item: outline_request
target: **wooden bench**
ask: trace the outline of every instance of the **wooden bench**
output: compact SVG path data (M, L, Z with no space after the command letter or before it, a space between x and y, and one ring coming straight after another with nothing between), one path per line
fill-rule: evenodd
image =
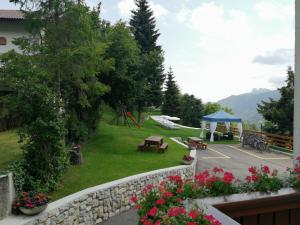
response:
M161 144L159 148L159 152L163 153L168 147L168 143L164 143L162 144Z
M144 142L138 145L138 150L143 151L145 150L145 143Z

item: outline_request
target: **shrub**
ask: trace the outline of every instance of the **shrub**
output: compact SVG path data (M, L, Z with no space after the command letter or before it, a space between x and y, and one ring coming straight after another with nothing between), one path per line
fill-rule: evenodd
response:
M243 187L245 191L251 191L270 192L277 191L283 187L283 182L278 176L278 171L274 170L271 172L268 166L264 165L259 168L253 167L251 167L247 170L249 171L251 175L246 177L247 184L246 182Z
M288 185L291 187L295 188L299 188L300 186L300 157L297 157L296 160L295 167L293 169L289 168L288 169L289 174L288 181Z

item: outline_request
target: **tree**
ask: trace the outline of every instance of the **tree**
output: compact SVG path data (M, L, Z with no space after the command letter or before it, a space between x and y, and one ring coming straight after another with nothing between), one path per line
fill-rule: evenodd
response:
M230 114L234 115L234 113L232 109L228 107L224 107L222 106L218 103L213 103L209 102L204 105L204 109L203 113L204 115L208 115L216 112L222 110Z
M196 127L200 127L200 121L203 115L203 105L201 99L196 98L194 95L192 95L184 94L180 99L180 115L181 121L184 125L189 126Z
M114 69L102 74L100 77L101 82L109 86L111 91L104 96L104 100L118 113L122 108L132 109L135 104L135 97L138 91L136 78L138 77L138 72L140 64L140 59L139 57L140 51L135 40L132 36L131 32L127 26L123 22L119 22L112 27L108 26L106 28L106 34L107 40L110 44L106 52L106 57L112 59L113 68Z
M166 88L164 101L162 107L162 114L168 115L171 116L179 116L180 114L180 102L179 95L180 97L180 92L179 88L174 79L174 75L171 66L167 74Z
M142 65L141 66L139 82L139 94L137 97L137 101L139 116L139 122L141 122L141 113L145 105L152 106L160 107L162 100L162 87L165 79L163 63L164 58L161 46L157 45L157 40L160 34L156 28L156 22L152 10L151 10L147 0L136 0L135 2L137 9L132 11L132 17L130 21L130 25L135 38L141 50Z
M105 59L104 55L108 46L101 36L99 18L99 10L90 11L88 7L80 1L70 0L43 0L39 1L29 0L13 0L22 6L26 11L25 15L29 25L29 32L33 35L39 34L40 40L38 44L32 45L36 51L31 54L40 60L34 65L46 70L48 86L54 90L62 102L61 106L64 113L65 125L67 130L65 139L67 144L82 142L95 130L99 115L100 106L103 99L103 95L109 90L108 87L101 83L98 78L110 65L110 60ZM33 42L24 39L23 43ZM35 4L34 10L30 7Z
M270 99L269 102L264 101L260 104L258 104L257 110L264 118L266 120L272 123L273 127L268 123L268 129L275 131L282 134L285 133L292 135L293 133L293 122L294 100L294 73L290 66L287 71L287 76L286 85L278 89L281 95L280 99L276 102L274 99Z

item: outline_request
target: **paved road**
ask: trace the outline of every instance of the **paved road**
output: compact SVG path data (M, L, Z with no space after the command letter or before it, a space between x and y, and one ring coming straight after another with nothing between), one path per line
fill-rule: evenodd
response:
M281 174L285 171L287 167L292 167L292 158L281 154L271 153L261 153L254 151L242 149L239 145L234 145L230 146L226 145L213 145L209 144L208 150L197 151L197 157L198 161L197 166L197 172L203 171L205 169L209 169L213 168L217 166L231 171L239 178L244 178L248 173L247 171L248 167L252 166L269 165L271 169L277 169ZM119 215L112 218L107 221L98 225L138 225L138 218L135 210L131 210Z
M242 178L249 174L247 170L251 166L255 166L268 165L272 169L278 170L280 174L283 174L286 170L287 167L292 167L292 161L291 157L277 153L272 152L270 153L260 153L254 150L248 150L243 148L239 145L209 145L208 150L201 151L197 151L197 156L198 160L197 165L197 172L203 171L205 169L210 169L216 166L224 168L233 172L237 177Z

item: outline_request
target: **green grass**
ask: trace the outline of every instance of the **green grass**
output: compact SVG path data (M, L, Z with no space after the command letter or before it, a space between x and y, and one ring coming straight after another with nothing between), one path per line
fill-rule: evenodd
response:
M168 138L172 137L180 137L185 138L191 136L199 136L201 130L183 129L178 129L172 130L163 128L154 121L150 119L145 121L141 129L134 127L130 128L126 126L118 126L109 124L113 117L113 113L107 110L103 116L96 132L83 147L84 164L79 166L70 166L70 167L58 189L51 196L53 200L60 198L83 189L111 181L132 175L153 170L180 165L182 156L188 153L188 151ZM6 168L9 163L17 158L22 153L17 142L18 138L15 131L0 133L0 171ZM147 137L153 135L162 136L165 142L169 143L169 149L163 154L152 152L143 152L137 151L137 145L141 143ZM229 143L236 143L234 142L215 142L220 144Z
M10 131L2 132L0 134L0 171L2 171L6 170L8 165L13 161L17 159L21 154L22 152L18 143L18 137L15 130Z

